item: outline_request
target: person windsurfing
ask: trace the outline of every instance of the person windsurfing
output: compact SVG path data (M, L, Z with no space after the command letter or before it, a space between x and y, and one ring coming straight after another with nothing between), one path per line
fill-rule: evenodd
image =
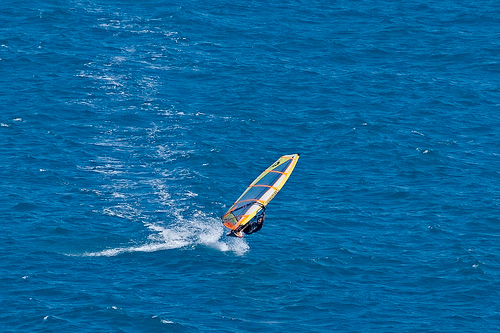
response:
M265 211L263 210L257 217L257 218L243 225L238 226L232 233L236 236L241 238L242 236L243 238L243 232L248 235L257 232L262 228L265 217Z

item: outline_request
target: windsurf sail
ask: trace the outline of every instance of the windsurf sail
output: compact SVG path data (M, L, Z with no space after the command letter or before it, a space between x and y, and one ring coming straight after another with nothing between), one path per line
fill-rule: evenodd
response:
M228 228L234 230L240 225L244 225L254 218L260 212L265 209L266 205L273 199L287 181L295 166L299 158L299 154L285 155L281 157L255 179L222 217L223 224Z

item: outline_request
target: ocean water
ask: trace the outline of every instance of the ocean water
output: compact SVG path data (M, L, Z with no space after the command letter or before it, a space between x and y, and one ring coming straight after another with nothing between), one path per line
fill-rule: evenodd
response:
M206 1L48 0L36 2L4 0L0 4L0 241L0 332L496 332L500 326L500 22L498 1L274 1ZM283 154L301 153L297 167L284 188L268 206L265 225L260 232L242 239L228 238L219 218L248 185L261 172Z

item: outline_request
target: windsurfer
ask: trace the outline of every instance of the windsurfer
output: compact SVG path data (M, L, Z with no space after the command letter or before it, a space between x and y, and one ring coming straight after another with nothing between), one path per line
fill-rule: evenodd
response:
M232 232L239 238L243 237L242 231L243 232L248 235L254 233L258 231L262 228L265 217L265 214L263 210L262 213L255 219L242 226L241 225L236 229Z

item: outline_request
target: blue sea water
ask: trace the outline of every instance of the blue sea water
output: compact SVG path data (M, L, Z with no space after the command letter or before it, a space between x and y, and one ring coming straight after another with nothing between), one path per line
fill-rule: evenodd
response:
M500 22L498 1L409 1L206 1L48 0L36 2L4 0L0 4L0 217L0 332L496 332L500 326ZM219 217L260 172L283 154L301 153L297 167L284 188L268 206L265 225L260 232L242 239L227 238Z

